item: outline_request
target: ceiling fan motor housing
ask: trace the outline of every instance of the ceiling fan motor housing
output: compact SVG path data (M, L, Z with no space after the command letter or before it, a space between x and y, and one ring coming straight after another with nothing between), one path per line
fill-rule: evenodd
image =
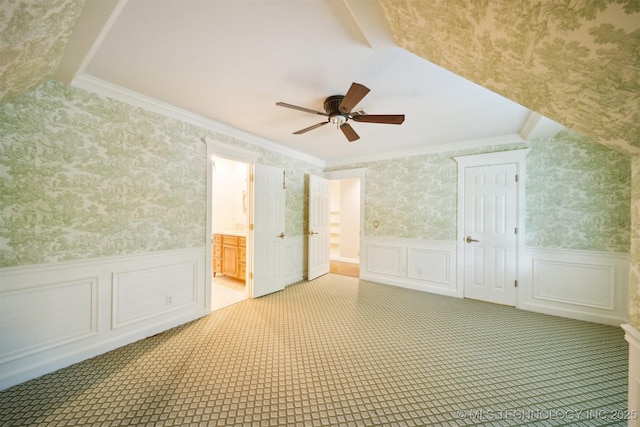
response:
M324 108L328 116L339 115L344 115L340 112L339 107L344 97L343 95L335 95L329 97L325 99L324 104Z

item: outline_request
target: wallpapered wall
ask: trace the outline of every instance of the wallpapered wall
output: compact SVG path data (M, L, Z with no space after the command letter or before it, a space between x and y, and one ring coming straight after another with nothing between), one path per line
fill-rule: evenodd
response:
M640 0L597 0L570 2L555 2L543 0L496 0L488 1L442 0L421 1L409 0L380 0L395 39L400 46L430 61L515 101L597 141L622 151L640 153L640 69L637 64L640 44Z
M36 87L53 76L87 0L42 0L20 1L0 0L0 105L17 97Z
M51 81L0 108L0 267L140 253L205 245L206 148L201 141L202 135L263 153L260 163L284 168L288 174L286 229L287 235L301 235L305 229L305 172L322 173L319 167L220 135L119 102Z
M526 214L526 244L530 247L629 252L630 218L630 161L626 156L570 131L564 131L552 138L536 140L528 144L524 143L445 153L432 154L352 165L367 168L365 191L365 235L376 236L452 241L456 240L457 182L457 163L452 157L457 156L523 148L531 148L527 157ZM373 228L373 220L379 221L379 228Z

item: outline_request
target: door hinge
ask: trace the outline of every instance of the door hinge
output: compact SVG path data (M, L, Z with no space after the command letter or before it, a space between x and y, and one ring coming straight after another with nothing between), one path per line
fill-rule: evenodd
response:
M516 226L514 229L514 234L518 234L518 229Z
M254 225L255 224L251 223L249 225L249 230L254 230Z
M518 182L519 178L518 174L516 174L515 177L515 182Z
M514 287L518 288L516 287L518 287L518 282L516 279L514 282Z
M254 176L252 173L249 177L250 182L254 182Z
M249 272L249 279L253 279L253 272Z

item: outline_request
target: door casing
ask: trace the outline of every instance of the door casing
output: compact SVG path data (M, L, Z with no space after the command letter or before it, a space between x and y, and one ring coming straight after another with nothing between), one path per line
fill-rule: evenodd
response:
M309 175L309 186L308 217L309 231L307 236L308 242L308 257L307 270L308 268L307 280L312 280L330 271L330 253L329 206L330 180L325 178L313 175Z
M324 177L330 180L355 179L360 179L360 213L359 211L360 217L359 244L358 253L363 255L363 247L365 239L365 234L364 230L365 226L365 184L366 168L355 168L351 169L347 169L325 172ZM367 269L367 261L361 257L360 260L360 272Z
M205 257L205 307L210 312L212 308L212 248L211 239L213 231L213 211L212 207L213 199L213 157L220 157L248 164L250 171L260 155L259 153L204 137L200 140L206 145L206 194ZM254 253L254 245L252 239L252 232L247 237L247 246L246 261L247 271L251 271L253 265ZM251 211L253 208L253 198L249 197L248 204ZM247 289L252 290L252 282L247 278ZM249 188L253 184L249 182ZM251 187L248 191L252 191Z
M525 217L526 207L525 201L526 173L526 157L530 149L518 149L509 151L454 157L458 165L458 196L456 245L457 249L457 295L462 298L464 294L464 267L465 263L464 250L466 244L465 240L465 220L464 216L465 208L465 169L469 167L487 166L512 163L516 165L516 173L518 177L516 195L517 202L516 215L516 226L518 230L516 237L515 277L518 282L523 283L519 280L520 260L524 252L526 231ZM516 307L520 307L523 294L521 289L516 288L516 294L514 303Z

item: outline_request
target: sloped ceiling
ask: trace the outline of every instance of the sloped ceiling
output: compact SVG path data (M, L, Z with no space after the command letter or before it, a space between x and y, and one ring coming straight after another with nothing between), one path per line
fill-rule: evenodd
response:
M0 0L0 105L5 103L27 92L53 77L63 56L66 47L87 0L38 0L22 1Z
M515 3L510 0L475 1L457 0L379 0L396 42L403 48L581 133L585 134L606 145L628 153L640 153L640 76L640 0L605 0L563 3L528 0ZM0 0L0 105L38 86L42 82L55 77L66 47L87 0Z
M606 0L553 2L545 0L496 0L486 1L450 0L380 0L395 39L400 46L469 80L490 89L582 134L613 148L630 153L640 153L640 0Z

